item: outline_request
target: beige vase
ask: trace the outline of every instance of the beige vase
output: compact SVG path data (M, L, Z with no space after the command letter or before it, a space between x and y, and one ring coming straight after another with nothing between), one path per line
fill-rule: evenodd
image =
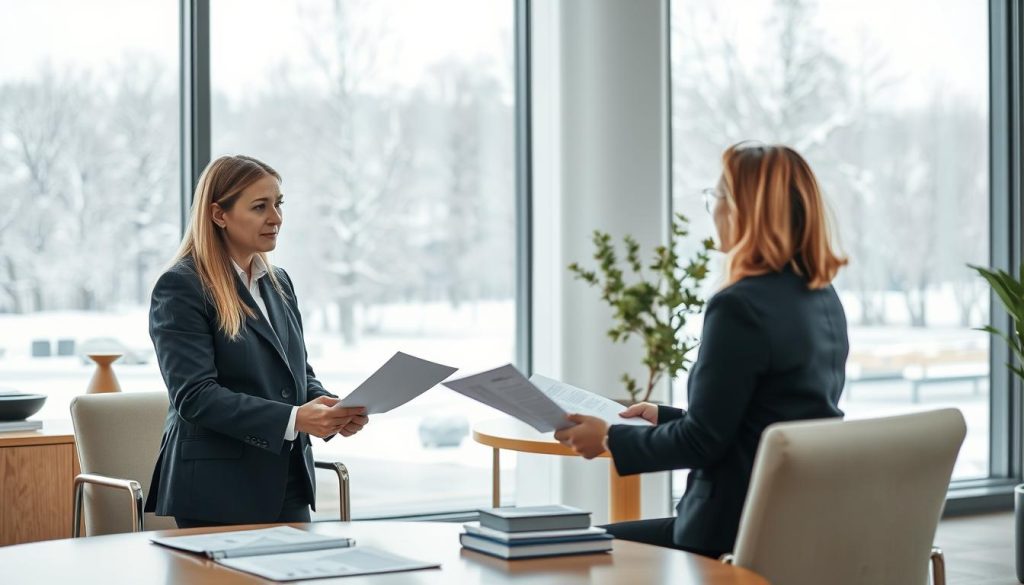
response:
M119 353L93 353L86 356L96 363L97 367L90 381L86 391L89 394L96 393L119 392L121 391L119 384L112 368L112 363L123 356Z

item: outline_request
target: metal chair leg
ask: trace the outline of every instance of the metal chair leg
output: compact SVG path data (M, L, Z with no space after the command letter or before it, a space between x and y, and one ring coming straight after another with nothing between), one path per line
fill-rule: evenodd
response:
M945 564L944 555L941 549L937 547L933 547L931 553L930 558L932 566L933 578L933 585L945 585L946 581L945 576Z
M320 469L333 470L337 475L339 483L339 514L340 520L346 522L351 521L350 485L350 478L349 473L345 465L340 462L335 462L315 461L315 467Z

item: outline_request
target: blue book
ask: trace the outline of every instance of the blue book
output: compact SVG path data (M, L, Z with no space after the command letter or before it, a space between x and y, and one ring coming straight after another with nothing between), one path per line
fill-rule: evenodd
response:
M512 541L507 543L471 534L464 533L459 536L462 546L468 549L504 559L517 559L582 554L602 553L612 550L612 543L614 539L609 535L598 535L581 540L577 539L563 541L535 543L531 541Z
M597 536L602 536L606 534L606 530L599 527L591 527L575 529L532 531L510 533L481 526L477 523L468 523L463 525L464 529L469 534L505 543L531 541L532 543L558 541L585 540Z
M516 532L550 530L564 530L586 528L590 526L590 513L573 507L560 505L496 508L479 509L480 526L510 533Z

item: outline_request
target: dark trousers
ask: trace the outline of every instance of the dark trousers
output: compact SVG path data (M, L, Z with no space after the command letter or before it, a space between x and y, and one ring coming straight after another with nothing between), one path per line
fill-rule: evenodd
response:
M674 518L655 519L623 522L601 526L611 535L618 539L632 541L685 551L716 559L726 552L699 550L674 544L673 535Z
M306 485L306 477L301 448L297 445L290 451L288 479L281 509L276 519L270 522L277 523L302 523L311 521L310 510L308 503L313 500ZM186 528L228 526L236 523L227 523L174 516L178 528Z

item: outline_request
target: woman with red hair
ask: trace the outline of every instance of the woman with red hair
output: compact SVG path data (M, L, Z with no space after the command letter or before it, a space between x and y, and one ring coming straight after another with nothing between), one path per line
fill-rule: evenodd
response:
M716 557L733 549L761 433L775 422L843 416L837 405L845 382L845 365L849 349L845 313L831 283L847 260L833 252L824 202L816 179L805 159L787 146L743 143L728 148L723 155L723 172L716 188L706 193L722 251L727 254L725 284L707 303L700 350L688 381L689 410L643 403L629 407L622 417L642 417L655 424L649 427L610 425L593 416L569 415L576 425L554 435L587 459L608 450L620 475L690 468L686 491L677 506L678 517L611 524L605 528L618 538L677 548Z

